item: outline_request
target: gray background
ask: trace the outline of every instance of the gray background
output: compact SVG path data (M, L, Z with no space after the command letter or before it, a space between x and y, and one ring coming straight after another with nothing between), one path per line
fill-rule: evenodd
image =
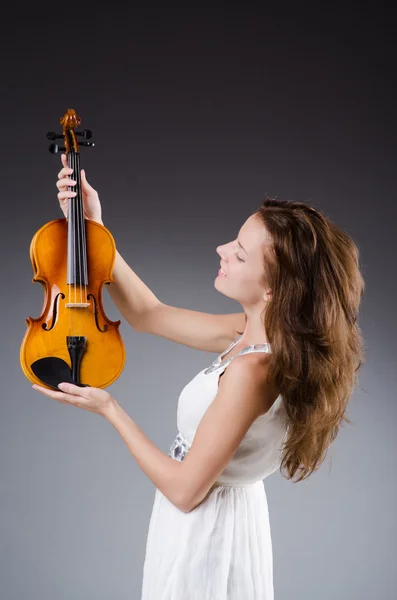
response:
M25 332L25 317L40 315L43 299L42 285L31 283L30 241L37 228L60 215L55 185L61 159L48 153L47 130L60 130L59 119L70 106L82 117L82 126L93 130L96 149L82 151L82 163L103 204L103 218L124 258L162 301L177 306L216 313L237 312L241 305L214 290L219 263L216 246L230 240L266 193L283 199L304 200L323 211L351 234L360 248L362 268L367 287L359 318L366 340L367 360L347 412L354 426L344 426L320 471L296 486L277 473L265 481L272 525L275 599L393 600L396 588L396 503L395 246L395 164L396 160L395 73L390 15L362 9L353 15L320 6L321 14L279 8L279 14L252 6L243 10L232 4L210 10L150 6L145 13L113 3L103 12L93 5L8 8L2 20L2 163L1 176L2 340L0 426L0 600L96 600L140 598L146 538L155 489L112 426L98 415L57 403L32 390L19 365L19 348ZM177 398L184 385L216 357L145 333L136 333L123 321L121 331L127 350L127 368L109 390L157 446L167 453L176 433ZM106 291L103 296L107 315L113 320L121 317Z

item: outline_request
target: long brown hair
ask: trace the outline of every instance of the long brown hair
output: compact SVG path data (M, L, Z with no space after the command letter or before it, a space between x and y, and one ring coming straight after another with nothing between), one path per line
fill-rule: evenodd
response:
M364 292L364 280L359 268L359 250L352 238L325 216L305 202L283 201L265 196L264 202L252 213L262 220L272 239L271 247L264 257L266 282L272 291L272 297L262 315L267 338L272 348L268 374L275 382L282 396L286 412L288 434L284 442L280 470L287 469L287 479L292 479L299 470L298 482L310 476L323 463L328 448L337 436L342 421L352 424L345 414L348 402L358 380L357 372L365 361L364 340L357 322L360 301Z

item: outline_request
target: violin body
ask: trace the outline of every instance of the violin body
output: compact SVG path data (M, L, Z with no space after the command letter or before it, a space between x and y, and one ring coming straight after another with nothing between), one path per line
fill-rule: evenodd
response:
M79 375L80 383L87 383L91 386L102 388L107 387L117 379L123 369L126 356L124 345L119 330L120 321L110 321L105 314L102 302L102 286L114 281L111 275L116 255L115 243L108 229L98 223L85 219L89 281L84 293L90 306L66 306L74 303L75 289L70 290L66 283L67 273L67 256L68 234L67 219L63 218L48 222L35 233L30 246L30 257L34 273L33 282L39 281L44 287L45 298L41 315L37 318L26 318L27 330L20 349L20 360L23 371L29 380L40 385L44 383L33 371L31 365L39 359L47 357L57 357L66 362L72 370L71 356L66 343L67 336L86 337L85 352L81 356ZM77 288L77 300L79 300L79 292Z
M112 272L116 256L116 246L110 231L102 225L85 217L81 184L80 157L77 135L91 138L91 131L85 130L83 134L74 130L81 120L72 108L59 120L63 127L63 134L47 133L49 139L64 137L68 163L76 180L76 196L68 199L68 217L50 221L41 227L33 236L30 247L30 257L34 274L33 282L39 281L44 287L44 301L41 314L38 318L27 317L26 322L27 328L20 350L20 364L25 375L33 383L57 390L59 382L69 382L80 386L107 387L116 380L123 370L126 357L125 347L119 332L120 321L110 321L105 314L102 301L103 285L113 283ZM62 149L53 143L49 150L54 153ZM81 146L93 146L93 142L81 142Z

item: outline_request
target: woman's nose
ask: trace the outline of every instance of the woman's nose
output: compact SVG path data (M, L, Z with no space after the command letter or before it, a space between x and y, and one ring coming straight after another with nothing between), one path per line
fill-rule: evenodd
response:
M223 260L227 260L227 250L228 244L224 244L217 247L216 250L218 254Z

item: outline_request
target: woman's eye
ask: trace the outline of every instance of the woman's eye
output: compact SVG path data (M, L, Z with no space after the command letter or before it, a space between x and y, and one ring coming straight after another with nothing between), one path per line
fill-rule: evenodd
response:
M237 259L241 262L246 262L242 259L237 255L236 254Z

